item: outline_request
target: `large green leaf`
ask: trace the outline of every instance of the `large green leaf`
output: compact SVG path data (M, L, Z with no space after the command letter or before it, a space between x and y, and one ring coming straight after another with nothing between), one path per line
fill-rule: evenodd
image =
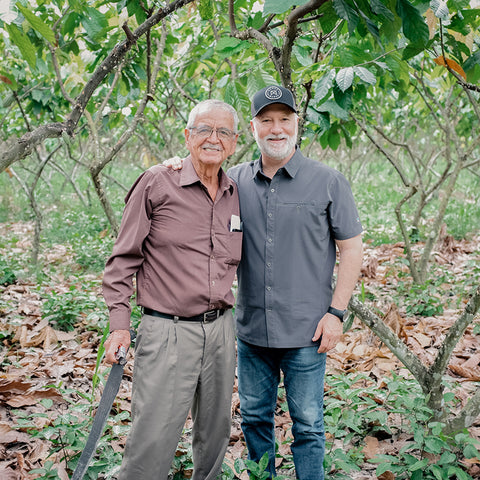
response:
M229 57L249 47L250 45L248 41L244 41L231 37L223 37L218 40L216 47L216 52L223 57Z
M224 97L223 95L223 100L233 106L239 113L243 111L248 111L250 104L250 102L247 96L242 90L241 85L233 80L230 79L226 87Z
M303 5L309 1L307 0L265 0L265 3L263 11L264 16L271 14L279 14L285 12L294 6L299 6Z
M354 71L353 67L348 67L340 70L338 72L336 76L336 82L338 86L343 92L345 91L352 85L354 76Z
M11 24L12 25L5 25L5 27L8 32L10 40L18 47L21 53L24 58L28 63L32 69L36 69L36 53L35 48L27 36L15 25Z
M358 25L359 19L358 13L355 10L346 0L333 0L333 5L336 12L339 17L347 21L348 25L349 32L351 35Z
M370 5L372 10L376 15L380 15L391 21L395 20L395 16L391 10L386 7L380 0L371 0Z
M46 40L52 44L56 43L55 42L55 36L53 31L41 18L37 16L29 9L21 5L20 2L17 2L16 6L23 15L32 28L37 32L43 36Z
M375 75L365 68L359 66L355 66L354 69L355 74L363 81L368 84L375 85L376 83L376 79Z
M396 6L398 15L402 18L402 27L404 35L414 44L423 46L429 41L429 30L424 18L416 8L407 0L397 0Z
M335 78L336 74L335 70L331 70L323 76L317 83L315 87L315 93L314 102L318 102L324 98L329 92L333 85L333 81Z
M328 112L319 112L312 107L308 107L307 112L307 120L313 124L318 126L320 130L320 134L322 134L330 128L330 121Z
M320 112L329 113L342 120L349 120L349 113L345 110L333 100L329 100L324 103L316 107L315 109Z
M106 18L100 11L96 9L91 7L87 7L85 11L85 15L82 14L81 21L87 33L87 35L94 43L98 42L102 39L105 29L109 26Z
M466 71L472 69L476 65L480 65L480 50L477 50L476 52L467 59L463 65L463 69Z
M446 22L449 18L449 10L446 2L442 0L431 0L430 5L431 8L433 12L436 16L437 17Z

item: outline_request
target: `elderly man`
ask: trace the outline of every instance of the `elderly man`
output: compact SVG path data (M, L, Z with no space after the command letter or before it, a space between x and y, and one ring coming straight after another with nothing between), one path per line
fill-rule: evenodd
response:
M233 167L227 173L238 185L244 237L242 259L237 273L239 285L235 315L237 331L238 373L242 427L251 459L258 462L267 451L269 456L268 471L275 477L275 451L274 418L278 385L282 371L289 411L293 422L292 431L294 439L291 447L296 471L296 478L300 480L324 480L323 464L325 444L323 418L323 403L326 354L340 340L344 313L360 273L362 258L362 229L350 187L343 175L321 163L304 157L296 145L298 118L292 92L280 86L269 86L254 94L251 107L252 118L251 127L261 153L260 159ZM332 279L338 247L339 259L336 287L332 292Z
M106 344L106 362L116 363L115 354L120 346L130 344L130 298L133 293L132 278L136 274L137 304L144 308L136 342L132 405L133 423L127 442L119 480L166 480L189 409L194 423L192 437L194 480L213 480L220 471L230 434L231 402L235 368L234 330L231 309L234 299L231 288L241 253L242 235L237 188L220 167L236 148L238 117L233 107L220 101L208 100L199 104L191 111L185 131L186 146L191 154L185 159L183 171L174 171L159 165L149 169L139 177L128 194L120 231L104 273L103 292L110 314L110 334Z

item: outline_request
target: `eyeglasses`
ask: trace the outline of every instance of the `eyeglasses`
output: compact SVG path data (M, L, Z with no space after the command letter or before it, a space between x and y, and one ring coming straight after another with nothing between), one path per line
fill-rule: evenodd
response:
M226 128L213 128L209 126L201 126L197 127L190 127L189 130L193 131L192 133L196 136L202 138L206 138L210 137L215 130L217 137L221 140L229 140L233 138L236 134L236 133Z

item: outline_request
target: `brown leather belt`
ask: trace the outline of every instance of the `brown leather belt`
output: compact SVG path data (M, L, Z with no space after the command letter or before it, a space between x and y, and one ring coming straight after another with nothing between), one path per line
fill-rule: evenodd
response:
M214 321L225 313L225 309L218 309L210 310L201 314L190 317L177 316L160 312L143 306L143 314L147 315L169 319L176 321L185 321L196 322L209 323Z

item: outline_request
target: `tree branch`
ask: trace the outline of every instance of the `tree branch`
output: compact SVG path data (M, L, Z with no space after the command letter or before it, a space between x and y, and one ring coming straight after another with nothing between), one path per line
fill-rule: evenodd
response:
M144 22L132 33L132 37L117 44L95 71L80 94L75 100L73 109L65 122L40 126L32 132L24 135L11 146L4 144L0 145L0 173L17 160L24 158L32 152L34 147L48 138L56 138L65 133L72 137L88 102L95 91L109 73L118 65L138 39L162 20L175 11L194 1L192 0L176 0L158 11Z

